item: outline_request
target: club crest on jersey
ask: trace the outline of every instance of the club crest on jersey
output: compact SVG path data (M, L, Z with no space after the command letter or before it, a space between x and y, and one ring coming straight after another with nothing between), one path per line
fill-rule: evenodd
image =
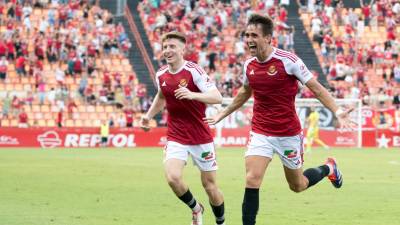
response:
M167 86L165 80L162 84L162 86Z
M254 70L252 69L250 73L250 75L254 75Z
M188 84L187 83L186 79L181 79L179 83L179 87L187 87Z
M270 65L272 66L269 66L267 73L267 74L271 76L276 75L278 71L277 70L275 66L274 65Z

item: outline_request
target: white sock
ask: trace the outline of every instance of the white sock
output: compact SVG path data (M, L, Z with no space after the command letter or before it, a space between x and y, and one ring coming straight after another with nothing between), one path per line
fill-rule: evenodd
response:
M195 212L199 212L201 209L201 207L199 203L197 201L196 204L194 208L192 208L192 211Z

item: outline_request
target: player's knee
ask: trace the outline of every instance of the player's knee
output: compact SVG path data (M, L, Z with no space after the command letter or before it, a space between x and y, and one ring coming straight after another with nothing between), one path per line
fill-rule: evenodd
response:
M261 184L263 178L261 174L255 173L247 173L246 176L246 186L252 188L259 188Z
M290 189L294 192L297 193L302 192L305 188L300 184L289 184Z
M168 183L171 187L176 186L181 182L181 176L178 174L169 174L166 176L167 180Z
M217 186L214 180L212 179L205 179L203 180L202 181L202 185L204 189L207 193L213 193L211 192L217 191Z

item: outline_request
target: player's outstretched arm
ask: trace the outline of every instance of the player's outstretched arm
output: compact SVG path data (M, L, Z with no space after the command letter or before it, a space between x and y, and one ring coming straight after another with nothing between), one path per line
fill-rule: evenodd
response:
M155 98L150 108L146 114L141 117L140 124L141 128L146 131L150 130L149 123L152 118L159 112L164 108L165 104L165 99L161 91L159 90L155 97Z
M314 78L313 78L306 82L306 86L311 90L319 101L327 108L333 112L336 116L338 120L341 129L355 129L357 124L353 121L350 118L350 114L353 110L353 108L352 108L345 110L344 109L337 106L334 100L334 99L326 89Z
M252 93L252 89L248 85L244 85L239 89L238 93L233 100L233 102L229 105L222 111L216 115L212 117L207 118L203 118L203 120L207 123L211 125L214 125L230 114L235 111L239 108L251 97Z
M175 90L175 97L180 100L185 99L190 100L194 100L202 102L206 104L221 104L222 102L222 96L218 90L219 89L214 88L206 92L192 92L188 89L185 87L181 87Z

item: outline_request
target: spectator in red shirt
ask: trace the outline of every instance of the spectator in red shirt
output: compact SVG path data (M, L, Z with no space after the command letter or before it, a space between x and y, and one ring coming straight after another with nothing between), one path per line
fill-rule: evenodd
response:
M23 56L19 56L16 61L16 70L19 76L24 75L24 76L26 75L25 66L25 57Z
M67 106L68 113L68 117L69 119L73 119L74 108L75 109L77 108L77 106L73 98L70 98Z
M90 84L86 89L84 94L85 94L86 99L89 104L95 104L96 100L96 98L94 94L94 89L93 84Z
M19 114L18 119L19 117L19 123L18 127L21 128L28 128L29 126L28 121L28 117L26 113L24 108L22 108L20 113Z
M13 116L17 116L15 115L19 114L20 108L21 110L22 103L20 99L15 95L14 95L11 103L11 107Z
M124 87L124 91L125 99L129 101L133 100L132 99L132 89L130 85L128 84L127 83Z
M57 114L57 118L56 121L58 127L61 128L62 126L63 116L63 112L61 108Z
M82 72L82 61L78 58L76 58L74 62L74 72L75 74L79 74L79 76Z
M121 81L122 83L122 74L118 72L114 72L116 73L113 73L113 77L115 81L115 89L119 88L121 87L122 89Z
M43 46L39 45L41 44L36 44L35 49L35 54L38 58L40 60L44 60L45 54L44 49L43 51Z
M134 117L135 111L131 108L133 107L128 107L122 112L124 112L126 120L126 126L129 127L133 127Z
M0 42L0 57L6 56L7 48L7 46L5 42L1 39Z
M10 60L14 60L15 58L15 48L14 43L12 39L9 39L6 44L7 46L8 54L7 59Z

